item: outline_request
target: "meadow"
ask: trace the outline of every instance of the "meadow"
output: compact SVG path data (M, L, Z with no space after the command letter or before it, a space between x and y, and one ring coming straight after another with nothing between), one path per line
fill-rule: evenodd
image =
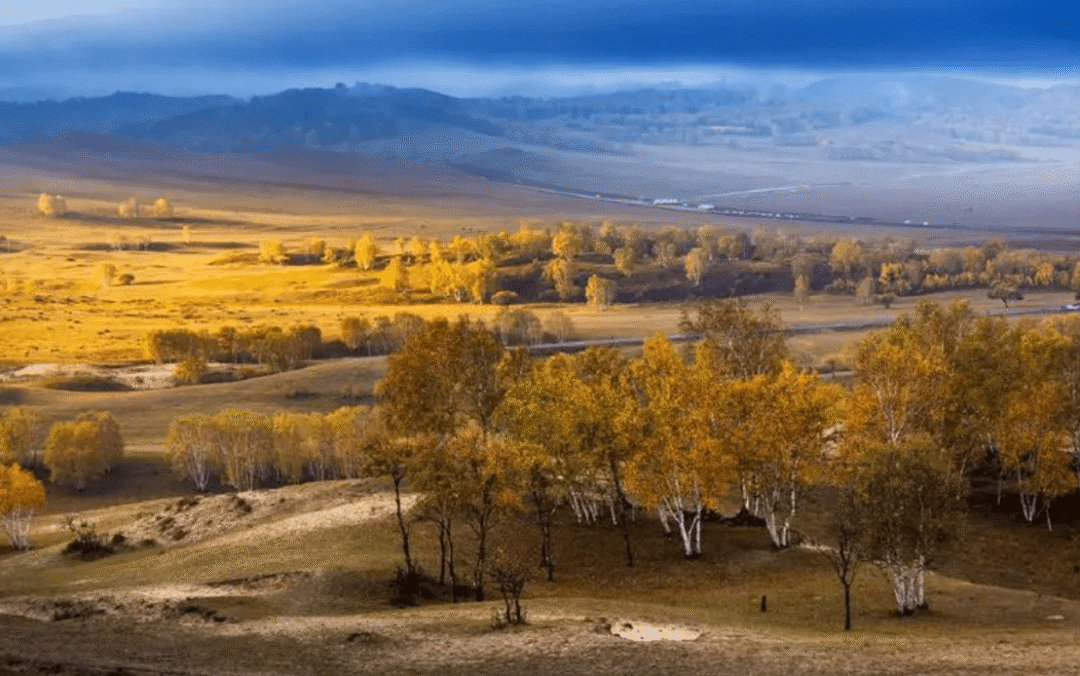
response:
M242 406L258 411L325 411L371 399L371 389L387 369L385 356L315 360L302 368L238 381L112 392L59 389L45 377L27 377L2 384L3 403L31 406L48 421L70 419L83 410L108 410L118 419L128 445L125 461L83 491L49 484L46 506L33 524L31 553L0 550L0 673L293 673L301 662L308 673L762 673L1063 673L1080 657L1074 638L1080 626L1080 541L1075 536L1075 504L1056 508L1057 531L1022 524L1013 505L974 500L965 542L939 562L928 583L931 610L911 618L894 617L888 583L868 564L855 581L855 632L843 633L840 588L825 556L808 546L775 551L763 529L712 521L704 527L703 558L685 561L651 516L643 514L632 528L638 562L629 570L621 560L621 534L616 528L581 526L563 509L556 522L556 582L532 581L526 587L527 626L493 631L490 620L501 600L452 604L438 597L404 609L391 604L390 581L401 558L388 479L321 482L234 495L253 508L241 514L224 490L181 507L193 489L173 476L164 458L164 435L175 416ZM521 221L554 228L560 221L611 219L626 228L699 227L702 216L652 211L597 214L574 203L534 200L526 211L488 204L471 212L466 199L444 214L439 197L383 197L353 209L355 198L296 188L229 190L176 180L165 190L109 179L36 179L45 189L66 191L69 217L51 220L31 213L37 194L9 176L0 196L0 223L9 248L1 254L0 356L7 370L42 364L122 366L146 362L145 335L159 329L316 325L326 340L338 339L343 318L409 312L428 318L466 314L492 322L500 307L386 294L378 273L328 265L269 265L256 262L260 242L272 238L299 252L316 236L333 248L368 232L386 249L397 238L463 236L517 230ZM789 327L821 329L791 337L796 363L828 373L850 367L850 346L871 329L849 327L887 322L911 310L916 298L900 296L889 308L818 291L798 300L788 288L772 288L749 298L774 304ZM677 332L686 301L618 303L606 308L559 302L517 304L543 318L558 310L571 318L575 339L639 338ZM60 553L71 537L64 516L92 522L100 532L155 542L94 561L74 561ZM612 636L609 628L621 622L657 623L702 631L696 641L639 644ZM809 545L824 539L834 494L817 488L795 524ZM132 193L147 201L167 192L176 208L171 218L119 218L115 206ZM1014 304L1017 309L1049 310L1073 302L1071 291L1039 291ZM1002 308L981 289L928 294L936 301L968 300L977 314ZM420 564L431 571L439 546L430 523L414 523ZM525 518L510 518L499 526L503 542L532 542L537 536ZM103 263L134 277L128 285L100 283ZM159 523L187 518L185 536L171 540ZM709 221L722 232L751 229L751 223Z

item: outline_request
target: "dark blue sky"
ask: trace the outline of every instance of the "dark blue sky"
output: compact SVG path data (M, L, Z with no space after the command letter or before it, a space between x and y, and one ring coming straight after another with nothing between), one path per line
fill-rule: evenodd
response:
M19 6L0 4L0 49L0 90L9 87L61 88L74 93L122 89L249 94L292 86L363 80L422 86L458 93L534 88L610 88L622 80L658 81L754 78L771 72L774 80L792 81L836 71L947 71L1044 82L1075 82L1080 76L1080 11L1064 3L1006 0L786 1L708 0L387 0L302 2L297 0L229 1L189 0L99 0L56 3L49 20L17 24ZM106 12L85 16L63 16L67 13Z

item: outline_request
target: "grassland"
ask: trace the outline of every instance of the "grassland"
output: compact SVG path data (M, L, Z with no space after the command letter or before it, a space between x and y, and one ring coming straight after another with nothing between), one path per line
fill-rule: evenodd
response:
M617 531L579 526L563 513L556 534L557 582L532 582L525 593L531 624L519 630L492 631L488 623L499 602L392 607L388 584L400 555L395 525L386 514L388 486L378 481L307 484L248 496L257 505L250 518L209 511L205 537L160 542L93 562L63 558L66 513L95 522L102 531L136 533L191 490L172 476L162 454L164 432L175 415L240 405L262 411L332 409L368 392L386 367L384 357L325 360L302 369L238 382L125 392L71 392L22 382L3 388L4 402L31 405L52 421L92 408L113 411L128 441L128 457L115 471L83 492L50 486L47 507L34 524L32 553L0 552L0 673L298 673L386 673L499 674L1068 673L1080 656L1074 637L1080 626L1080 543L1074 538L1075 506L1063 505L1057 532L1021 525L1004 511L980 502L970 519L966 544L941 561L928 583L931 610L912 618L894 618L889 587L870 567L856 581L856 632L842 634L840 589L823 557L809 548L773 551L763 530L706 524L703 559L685 562L653 521L642 516L633 533L638 565L625 568ZM516 229L518 219L546 223L598 214L555 210L562 205L536 201L515 214L505 207L470 210L466 199L441 212L438 199L374 198L367 202L294 187L231 192L175 179L168 186L178 212L173 220L115 218L115 203L131 194L157 195L163 189L105 178L67 181L43 174L9 182L0 193L0 223L14 250L0 254L5 289L0 302L0 355L9 366L39 363L127 363L142 359L146 332L159 328L315 324L332 339L343 316L389 314L404 309L428 317L463 312L489 319L497 309L474 305L371 305L372 274L326 266L263 266L250 261L260 240L274 237L296 251L314 235L337 247L366 230L387 242L420 233L430 237ZM540 316L558 309L570 315L578 338L638 337L677 330L682 304L620 304L601 312L578 305L526 305ZM772 292L755 299L775 303L790 326L852 324L893 318L910 309L913 299L901 298L888 310L839 296L813 294L801 307L786 293ZM805 365L843 369L859 330L795 335L794 356ZM595 629L619 620L689 625L705 632L694 642L635 644ZM73 216L59 221L30 216L29 209L40 189L66 193ZM795 527L819 538L832 498L821 490L812 496ZM416 523L417 557L430 571L438 553L430 525ZM504 522L499 540L531 544L536 534L524 518ZM130 286L101 286L95 272L103 262L135 277ZM940 293L935 300L968 299L979 313L999 307L981 291ZM73 598L93 612L64 621L37 621ZM1032 295L1020 306L1049 307L1072 301L1070 293ZM668 215L615 213L649 228L662 228ZM115 250L119 242L144 243L144 249ZM226 621L200 620L202 611L219 614ZM203 609L190 614L177 610L183 603ZM467 570L468 542L459 550Z

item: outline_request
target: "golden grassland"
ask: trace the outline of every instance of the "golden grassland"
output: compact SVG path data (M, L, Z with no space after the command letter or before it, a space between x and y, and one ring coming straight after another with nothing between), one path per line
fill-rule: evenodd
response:
M677 659L715 669L717 655L737 660L760 650L758 673L789 673L803 664L815 673L879 673L906 669L934 674L1008 667L1001 673L1041 673L1075 661L1075 633L1080 627L1080 541L981 513L971 516L965 545L945 558L927 582L931 611L897 620L889 586L870 566L855 581L855 633L843 635L839 586L821 554L806 549L773 551L763 531L706 524L702 560L685 561L653 520L644 517L633 533L639 565L625 568L618 531L574 525L566 512L556 534L557 582L532 582L525 593L533 625L505 639L526 655L563 627L602 617L687 624L708 628L710 657L665 647L671 663L654 665L653 673L677 673ZM0 357L7 365L56 362L120 363L143 359L142 339L150 330L179 327L213 330L221 326L314 324L333 339L343 316L390 314L404 310L428 317L466 313L487 320L498 308L468 304L366 305L374 274L325 266L266 266L244 262L211 264L238 252L254 254L260 240L274 237L295 251L315 235L338 247L366 230L386 244L395 237L440 236L517 228L506 215L474 217L397 209L392 215L275 212L267 195L212 208L202 192L182 193L173 221L117 219L114 204L130 192L102 179L67 191L71 219L51 220L28 215L37 194L10 190L0 196L0 231L17 249L0 255ZM0 552L0 597L113 592L137 586L194 584L297 570L328 571L343 582L327 589L287 588L271 598L240 594L201 601L246 622L332 614L357 615L431 640L410 644L415 650L489 635L488 622L498 602L392 609L385 584L401 557L396 525L388 520L283 533L255 541L210 540L198 545L142 549L93 562L70 562L57 553L69 536L62 517L72 512L111 533L191 492L188 485L173 478L164 459L162 439L176 415L241 406L259 411L328 410L356 401L349 393L368 392L385 370L385 357L325 360L299 370L235 382L131 392L74 392L23 386L5 388L5 398L37 408L49 420L67 419L88 408L112 411L128 440L127 458L112 473L83 492L53 486L32 534L34 553ZM577 338L644 337L657 331L675 333L685 304L624 304L601 311L578 305L524 305L539 315L559 309L571 316ZM786 323L799 327L897 318L917 300L902 297L889 309L861 305L849 297L813 295L800 307L789 294L773 293L756 298L777 304ZM795 335L790 342L795 358L805 365L847 367L850 346L865 330ZM811 536L822 532L830 502L828 492L815 490L795 526ZM318 508L319 485L281 488L294 508L270 520ZM416 556L429 571L438 556L430 525L416 524ZM980 290L931 295L941 302L969 300L977 312L1000 308ZM95 272L103 262L135 277L131 285L102 288ZM503 541L532 543L536 536L525 521L513 518L501 528ZM1036 307L1071 303L1071 294L1045 292L1016 305ZM538 673L570 673L549 653L536 653ZM641 670L646 653L617 652L611 664ZM110 250L121 239L153 243L149 250ZM606 652L586 641L582 653L602 661ZM385 482L364 482L368 491L386 491ZM458 547L464 573L470 544ZM191 243L183 242L181 225L192 228ZM559 220L559 215L541 214L528 219ZM768 613L760 612L761 595L768 596ZM303 645L321 647L322 636Z
M385 298L377 273L325 265L262 265L252 261L260 240L279 239L289 251L300 251L313 236L324 238L329 246L342 246L364 232L372 232L386 250L394 238L420 234L448 239L454 235L516 228L508 218L449 219L327 216L177 207L175 219L122 219L109 215L116 205L102 200L69 199L72 218L48 219L29 215L32 195L0 198L0 233L9 238L14 250L0 255L0 362L11 364L42 363L123 363L146 358L142 340L151 330L181 327L212 330L225 326L315 324L327 338L338 337L341 320L347 316L389 314L404 310L426 317L466 314L488 320L498 311L491 305L433 303L381 305L371 303ZM600 312L580 304L526 305L540 316L559 309L571 317L578 338L643 337L657 331L674 333L685 304L621 304ZM863 305L846 296L813 295L800 307L787 293L763 294L760 298L778 305L786 322L794 326L895 318L909 309L916 299L900 298L891 309ZM795 339L796 353L810 366L831 360L843 363L843 341L832 335ZM930 295L941 302L968 299L977 312L1000 307L980 290ZM134 275L132 284L102 286L98 269L103 264L113 264L117 273ZM1069 293L1036 294L1016 306L1069 303ZM187 244L180 230L186 224L192 231Z

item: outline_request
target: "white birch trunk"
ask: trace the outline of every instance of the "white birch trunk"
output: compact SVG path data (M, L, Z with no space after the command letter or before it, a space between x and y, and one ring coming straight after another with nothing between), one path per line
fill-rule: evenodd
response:
M1019 496L1022 508L1023 516L1028 523L1032 522L1037 512L1037 507L1038 495L1034 494L1021 492Z
M11 547L15 549L25 550L30 548L28 536L31 521L34 513L34 509L20 508L14 508L0 516L0 521L7 533Z
M667 513L662 505L658 505L657 510L659 520L666 535L670 535L672 532Z

